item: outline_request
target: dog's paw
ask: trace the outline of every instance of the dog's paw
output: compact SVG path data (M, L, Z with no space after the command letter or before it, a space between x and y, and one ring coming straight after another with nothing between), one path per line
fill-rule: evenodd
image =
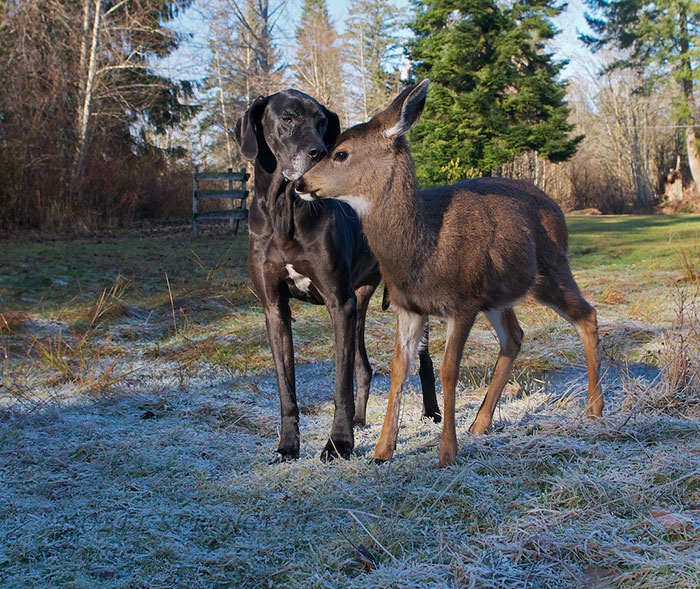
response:
M329 462L337 458L349 459L353 450L353 443L335 441L330 438L321 454L320 458L322 462Z
M438 424L442 422L442 416L440 412L439 411L437 412L423 415L423 419L424 421L431 420L435 423Z
M286 463L294 461L299 458L299 450L286 450L279 448L274 453L268 463L269 465Z
M363 417L359 417L355 416L353 420L353 427L355 427L359 429L363 429L366 425L366 419Z

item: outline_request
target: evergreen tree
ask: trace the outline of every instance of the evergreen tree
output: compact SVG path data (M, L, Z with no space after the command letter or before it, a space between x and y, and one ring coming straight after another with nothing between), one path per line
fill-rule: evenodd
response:
M595 35L581 37L594 50L610 46L626 51L626 56L613 64L612 68L632 68L644 73L648 81L663 86L675 86L677 97L674 119L684 127L689 166L696 185L700 186L700 157L696 127L699 123L694 93L700 75L700 0L586 0L587 5L593 10L592 14L586 14L587 21Z
M214 15L210 48L214 58L208 72L209 83L214 87L223 86L226 93L237 109L245 108L258 96L266 95L279 90L282 83L282 57L276 41L280 33L278 29L278 20L283 16L284 3L267 0L219 0Z
M270 94L279 90L284 83L284 64L276 42L279 35L278 21L284 15L284 3L267 0L216 0L209 11L213 15L209 45L212 57L208 67L205 86L208 116L203 118L201 135L206 135L211 142L206 154L220 165L233 166L238 152L228 130L233 127L236 117L244 111L256 97Z
M557 79L565 62L555 62L545 46L556 34L551 18L561 13L563 6L554 0L527 0L506 4L493 0L414 0L416 15L411 27L416 36L409 46L415 79L427 77L431 80L431 89L422 119L412 132L411 139L419 180L423 183L443 183L466 177L485 175L525 151L534 150L552 161L563 161L574 155L579 138L571 139L568 135L573 128L567 121L569 109L565 101L565 83Z

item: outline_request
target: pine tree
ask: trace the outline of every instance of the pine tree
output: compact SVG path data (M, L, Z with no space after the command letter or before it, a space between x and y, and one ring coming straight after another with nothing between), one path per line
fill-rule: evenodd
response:
M531 149L552 161L563 161L574 155L579 138L569 138L573 127L567 121L569 109L565 101L565 83L557 79L565 62L556 62L545 44L557 34L551 20L564 9L554 0L527 0L506 5L495 0L414 0L416 15L411 27L416 36L409 46L415 79L430 77L431 88L424 114L411 136L419 180L423 183L444 183L462 178L489 174L496 168Z
M209 45L212 58L209 64L205 88L209 114L203 121L203 135L208 135L211 142L207 153L215 160L221 160L222 165L233 166L237 151L229 131L233 126L236 116L244 111L255 98L277 92L284 83L284 67L281 52L277 46L279 36L278 23L284 13L284 3L267 0L218 0L209 10L213 14L211 35Z
M296 30L297 55L293 66L297 80L297 86L336 112L344 110L345 105L341 97L342 91L342 79L341 51L338 36L328 11L326 0L304 0L300 23Z

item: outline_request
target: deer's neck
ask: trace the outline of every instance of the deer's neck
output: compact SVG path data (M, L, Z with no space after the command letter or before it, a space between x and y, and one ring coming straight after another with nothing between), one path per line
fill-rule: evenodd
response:
M382 273L389 284L393 284L399 289L405 291L420 282L434 246L435 237L429 229L422 211L422 207L412 162L409 155L407 160L401 161L381 189L381 198L376 200L370 211L363 219L363 227L370 246L379 261Z

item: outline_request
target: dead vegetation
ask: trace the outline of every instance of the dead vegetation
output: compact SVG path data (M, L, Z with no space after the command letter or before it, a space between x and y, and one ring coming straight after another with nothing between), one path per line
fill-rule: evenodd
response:
M16 589L64 587L144 588L324 587L635 587L660 588L697 587L700 579L700 291L687 277L682 259L657 283L633 269L617 283L621 296L597 300L605 290L604 272L588 267L577 278L599 308L607 416L598 423L584 418L585 370L576 334L551 313L525 303L520 313L526 338L513 381L495 413L493 431L480 438L466 433L482 398L497 343L485 322L478 323L465 357L457 408L460 449L457 466L438 470L435 455L441 428L421 420L421 397L414 377L404 398L401 433L393 462L380 467L370 464L386 402L393 317L373 301L368 328L369 354L378 370L368 408L369 427L357 432L355 458L326 465L318 460L332 416L332 363L326 310L301 304L294 307L296 340L304 361L297 373L301 409L302 459L292 464L268 466L278 423L278 398L265 341L262 312L251 302L240 260L226 271L220 254L206 251L217 246L217 238L190 244L182 235L175 240L197 254L178 254L182 263L199 264L201 279L184 280L165 259L153 274L120 278L121 288L83 286L83 299L54 306L47 294L40 306L25 304L0 286L0 302L11 307L0 311L0 506L0 586ZM435 349L439 349L444 326L432 322ZM161 271L168 270L170 290Z

